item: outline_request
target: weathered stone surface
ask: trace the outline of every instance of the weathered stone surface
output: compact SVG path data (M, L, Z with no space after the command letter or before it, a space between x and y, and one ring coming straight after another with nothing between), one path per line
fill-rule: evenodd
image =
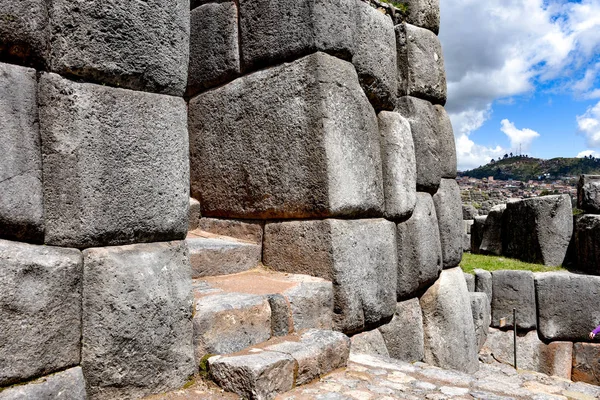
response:
M199 223L201 218L200 205L199 201L195 199L190 197L188 213L188 231L193 231L199 227Z
M313 328L320 329L333 329L333 315L334 303L333 286L331 282L323 280L306 280L306 277L301 275L293 275L298 277L298 284L282 292L289 305L294 331Z
M384 339L379 329L375 329L373 330L354 335L351 339L351 352L356 353L389 357L389 353L386 346Z
M414 146L410 126L407 120L397 113L383 111L378 114L378 120L381 139L381 154L383 169L383 183L385 202L385 216L389 219L406 219L412 214L416 201L416 163Z
M413 139L417 164L417 190L436 194L441 178L455 178L457 169L456 152L454 142L454 136L451 124L447 114L442 107L433 106L430 102L413 97L407 96L398 98L396 111L406 118L409 122Z
M4 386L79 364L80 358L82 271L82 256L78 250L33 245L15 242L0 240L0 322L0 386Z
M443 55L440 41L434 32L406 23L395 26L396 38L398 73L398 92L400 96L413 96L444 106L447 95L446 78Z
M492 274L492 322L491 326L500 328L500 319L505 318L506 323L505 328L511 328L514 326L513 317L513 308L517 309L517 326L518 330L528 330L535 329L537 324L535 284L533 273L529 271L507 270L492 271Z
M465 280L467 285L467 288L469 292L475 292L475 275L474 275L470 273L464 273Z
M458 268L448 269L441 272L440 277L425 293L420 300L423 315L424 337L424 361L430 364L471 373L478 369L477 346L469 296L462 270Z
M488 301L490 305L490 313L491 311L491 306L493 291L493 285L491 272L481 269L474 269L475 277L475 292L481 292L485 293L488 297Z
M137 2L124 2L117 0L109 0L102 3L66 0L54 0L47 5L51 23L51 59L50 66L52 71L60 74L131 89L147 91L179 96L183 95L186 86L189 50L190 19L189 0L149 0L142 5Z
M480 254L480 246L482 242L483 238L485 223L487 219L487 215L485 216L479 216L475 217L474 222L471 228L471 253L476 254Z
M600 275L600 240L597 239L600 237L600 215L580 215L576 217L574 224L574 242L573 246L576 254L576 268L589 274Z
M463 234L462 237L462 244L463 252L470 252L471 236L470 234Z
M504 331L490 328L487 339L484 346L481 351L482 354L491 355L494 360L511 365L514 365L513 331ZM544 346L543 342L539 339L536 331L531 331L526 334L517 336L517 368L534 371L539 370L539 359L541 346Z
M565 379L571 379L573 354L573 343L571 342L557 341L542 345L540 349L539 362L539 366L538 371L551 376L558 376Z
M354 39L356 28L356 12L357 6L355 0L303 0L299 1L281 0L241 0L239 4L240 10L240 35L242 50L242 69L248 70L276 64L319 51L323 51L346 60L351 60L354 48Z
M226 85L195 97L189 104L190 122L192 194L201 200L203 215L232 218L295 218L341 216L370 216L382 214L384 204L378 129L375 113L359 85L354 67L349 63L323 53L316 53L294 62L244 76ZM252 1L255 6L264 2Z
M291 390L294 384L294 377L295 361L290 355L278 352L266 351L258 353L235 356L216 356L208 359L212 378L224 389L237 394L245 398L260 400L274 398L277 393L281 393Z
M397 63L396 41L393 22L390 17L378 11L366 2L357 1L354 3L357 10L357 20L356 24L354 54L352 58L352 62L356 68L361 85L371 103L376 110L394 110L397 91Z
M227 354L237 352L245 348L268 340L271 336L271 311L267 297L258 295L239 293L220 293L197 298L194 316L194 342L196 357L199 360L207 354Z
M596 343L574 343L573 348L572 380L584 382L596 385L600 385L600 344Z
M202 5L191 11L190 32L190 50L187 87L186 95L192 96L203 90L231 80L240 74L240 53L238 43L238 15L237 8L234 2L225 2L223 3L211 3Z
M290 307L286 298L280 294L269 294L267 297L271 311L271 334L274 336L285 336L289 334L294 330L293 321L290 314Z
M490 255L501 255L503 246L502 239L503 231L502 233L503 225L503 215L506 209L506 204L500 204L492 208L486 218L483 228L481 243L479 247L479 253Z
M470 293L471 307L475 330L476 340L478 347L478 351L482 348L486 340L491 321L491 317L490 304L487 295L484 293L477 292L473 293Z
M439 0L404 0L404 4L407 6L408 12L405 20L410 24L430 30L436 34L439 34L440 18L440 7Z
M471 233L471 229L474 223L474 220L464 220L462 221L463 225L463 232L470 235Z
M83 248L85 247L183 239L187 231L189 199L188 187L189 181L188 142L185 101L178 98L68 81L55 74L45 74L40 78L39 105L43 158L46 244Z
M46 64L49 50L48 43L48 12L45 0L21 0L17 1L3 0L0 3L0 13L2 17L0 21L0 59L12 63L36 67L43 69Z
M583 210L587 213L600 214L600 175L581 175L577 187L577 208Z
M458 184L455 179L441 179L439 188L433 198L437 215L442 251L443 268L452 268L458 265L462 259L462 252L463 248L462 237L462 224L461 213L462 209L460 191Z
M585 275L578 275L566 273L540 273L535 275L538 320L539 324L538 330L541 338L548 341L587 341L589 332L597 326L600 319L600 311L597 306L597 301L600 295L600 277Z
M28 399L47 400L53 399L60 400L83 400L87 399L85 382L81 367L76 367L51 375L49 375L24 385L19 385L0 390L0 400L24 400Z
M314 221L298 221L267 223L265 227L263 261L266 265L279 271L312 275L332 281L334 289L334 324L336 329L348 333L358 332L389 318L394 314L396 291L397 255L395 243L394 223L381 219L359 220L343 220L327 219Z
M84 260L82 363L90 397L101 399L126 398L162 392L166 390L181 387L196 370L194 359L192 313L193 299L189 261L185 241L87 249L83 252Z
M470 204L464 204L462 205L463 215L463 220L473 220L479 215L479 211L473 206Z
M442 252L437 217L432 197L427 193L418 192L416 206L412 215L407 221L397 225L398 270L397 299L410 298L417 292L433 282L437 279L442 268Z
M43 217L42 166L37 107L37 90L36 71L32 69L0 63L0 155L0 223L0 238L42 243L44 231ZM5 38L3 30L4 16L13 14L3 14L5 6L11 8L20 3L0 1L0 53L2 53L2 42ZM35 23L35 8L32 4L32 22ZM13 17L20 19L25 17L21 15ZM26 1L22 3L35 3Z
M550 266L557 266L563 263L573 231L573 222L570 195L554 195L527 199L509 203L503 216L502 238L503 242L502 251L505 256L519 259L528 262L544 264Z
M203 231L218 235L227 236L250 242L258 243L262 243L263 237L264 225L263 221L225 219L205 218L201 218L199 224L199 228Z
M390 357L409 362L422 361L424 357L424 345L423 318L418 298L414 298L409 300L397 303L395 314L391 322L379 328L385 342Z

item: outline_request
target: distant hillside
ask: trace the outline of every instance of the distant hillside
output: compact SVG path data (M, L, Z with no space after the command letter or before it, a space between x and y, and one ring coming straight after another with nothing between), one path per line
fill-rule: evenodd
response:
M600 158L589 157L585 158L555 158L547 160L540 159L523 156L515 156L497 160L475 169L458 173L461 176L466 176L480 179L492 176L496 179L506 180L510 179L523 181L534 180L545 177L548 179L556 179L562 177L577 177L582 174L600 174Z

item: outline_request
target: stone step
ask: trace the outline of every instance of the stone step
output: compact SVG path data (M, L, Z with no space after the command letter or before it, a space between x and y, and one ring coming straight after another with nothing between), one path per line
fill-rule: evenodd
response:
M291 390L293 387L308 383L336 369L347 366L350 348L350 339L342 333L329 330L311 329L300 333L272 339L257 346L248 348L238 353L222 356L213 356L208 359L210 374L217 384L227 391L235 393L247 399L273 399L277 394Z

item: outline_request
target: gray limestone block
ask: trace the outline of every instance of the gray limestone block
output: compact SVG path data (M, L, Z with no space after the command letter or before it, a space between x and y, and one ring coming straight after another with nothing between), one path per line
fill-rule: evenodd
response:
M416 206L412 215L408 220L397 225L398 270L397 299L404 299L412 297L420 290L431 284L437 279L442 268L442 251L437 218L433 200L428 193L417 192Z
M537 299L537 310L539 325L538 329L541 339L551 341L563 340L570 341L589 341L588 335L600 322L600 310L597 306L597 302L600 295L600 277L553 272L535 274L535 284Z
M506 204L500 204L492 208L486 218L481 236L481 243L479 247L479 253L489 255L501 255L503 248L503 215L506 209Z
M526 199L508 204L503 216L502 239L502 249L503 255L524 261L552 266L561 266L565 258L573 230L573 221L570 195L555 195Z
M376 115L359 85L355 69L351 64L323 53L316 53L291 63L264 70L239 78L228 84L195 97L189 104L189 121L191 156L191 180L193 197L201 199L203 216L235 218L296 218L342 216L356 217L382 215L384 205L379 136Z
M486 219L487 219L487 215L485 216L476 216L473 224L471 227L471 246L470 250L472 254L480 254L480 248L483 238L484 231Z
M74 367L61 372L56 373L22 385L18 385L0 390L0 400L25 400L29 399L42 400L83 400L87 399L85 381L81 367Z
M187 235L186 242L189 249L192 272L192 278L197 278L211 276L234 274L255 268L261 263L261 245L256 243L247 242L231 238L221 237L201 237L193 234L198 231L194 231Z
M600 237L600 215L587 214L578 216L574 223L574 245L576 256L576 264L578 269L589 274L600 275L600 240L597 239Z
M475 330L476 339L478 346L478 351L482 348L486 340L491 322L491 313L490 304L487 295L481 292L477 292L473 293L470 293L471 307Z
M363 332L355 335L351 337L351 352L353 353L366 354L376 356L381 356L388 357L390 356L383 337L379 329L374 329L374 330Z
M196 230L199 226L199 223L201 218L200 205L199 201L191 197L189 201L188 216L188 231Z
M446 77L441 43L437 36L429 30L405 23L395 26L396 37L398 76L398 95L403 96L412 96L430 101L435 104L445 105L447 96Z
M418 297L412 299L397 303L396 310L391 322L379 328L385 342L390 357L408 362L422 361L424 357L424 342L423 319L422 313Z
M513 331L503 331L490 328L486 342L481 350L481 354L491 354L495 360L513 366L514 362ZM540 363L540 351L543 347L544 343L539 339L536 331L531 331L523 336L517 336L517 368L525 370L538 371Z
M333 286L331 282L323 280L316 281L310 281L300 282L291 288L282 292L289 304L294 331L313 328L320 329L332 329L333 320L334 298Z
M322 51L346 60L351 61L353 55L357 7L356 0L239 0L240 22L240 38L242 58L242 69L246 71L277 64L304 56L318 51Z
M193 300L191 274L187 248L184 241L86 249L83 253L84 261L82 352L82 367L86 378L89 396L98 399L129 398L153 394L181 387L196 370L194 358L192 314Z
M227 391L232 392L251 400L264 400L274 398L277 393L281 393L292 390L294 383L295 360L288 354L271 351L265 351L257 353L233 356L215 356L208 359L211 376L217 384Z
M36 71L32 69L0 63L0 155L0 221L0 238L39 243L43 243L44 225L44 215L42 181L42 160L37 108L37 90ZM0 2L0 26L2 26L2 9L4 2ZM3 40L0 27L0 42Z
M577 208L583 210L587 213L600 214L600 175L581 175L577 187Z
M475 292L475 275L468 273L465 272L464 275L467 286L469 292Z
M73 82L54 74L45 74L40 78L39 95L39 107L43 161L43 175L45 210L45 242L49 244L82 248L97 246L184 239L188 228L189 186L187 119L185 100L174 97Z
M264 221L243 220L227 219L205 218L200 218L199 227L202 231L209 232L213 234L232 237L244 241L256 243L262 243L264 227Z
M439 189L433 197L438 221L442 252L443 268L451 268L459 265L462 259L463 244L462 225L462 208L459 184L453 179L441 179Z
M194 343L197 361L208 354L228 354L240 351L247 347L266 341L271 337L271 310L268 298L260 295L237 293L220 293L197 298L193 320L194 328Z
M186 86L189 49L190 17L189 0L148 0L142 3L116 0L108 0L101 2L91 2L80 0L54 0L49 3L49 13L51 24L51 56L50 67L52 71L62 75L132 89L179 96L183 95Z
M479 368L474 324L472 316L470 300L462 270L458 268L448 269L441 272L440 277L425 293L420 299L420 303L423 314L424 338L424 361L429 364L449 369L454 369L465 372L473 373Z
M285 297L280 294L269 294L267 297L271 311L271 334L274 336L285 336L289 334L294 330L293 322L291 315L290 305Z
M470 252L471 236L470 234L463 234L462 239L462 244L463 252Z
M416 162L414 145L409 122L398 113L383 111L378 114L378 122L380 134L381 152L383 171L383 184L385 203L385 216L389 219L405 219L411 216L416 204Z
M202 5L191 11L190 32L190 44L187 88L186 95L192 96L206 89L229 81L240 74L240 54L238 42L238 13L236 4L232 2L224 2L222 3L210 3Z
M345 220L327 219L325 220L277 222L266 224L263 252L263 263L279 271L316 276L332 281L334 290L334 329L349 333L359 332L370 326L374 326L391 317L394 313L396 292L397 255L395 243L394 223L381 219L357 220Z
M492 301L491 305L492 313L492 321L491 326L496 327L501 327L501 318L505 318L505 328L514 328L513 313L513 308L516 308L518 330L528 330L535 329L537 324L535 285L533 273L529 271L509 270L492 271Z
M79 364L80 358L82 271L82 256L79 250L34 245L0 240L0 340L0 386L13 384Z
M478 210L473 206L470 204L463 204L462 206L463 216L463 220L474 220L476 216L480 215L479 214Z
M417 166L417 190L424 191L434 194L437 190L442 178L455 178L457 169L456 152L452 127L447 114L442 107L435 107L430 102L413 97L406 96L398 98L396 111L409 121L414 144Z
M439 34L440 20L440 0L403 0L403 4L407 6L408 11L406 17L407 22L413 25L427 29L436 34Z
M492 296L493 292L493 285L492 276L491 272L481 269L474 269L475 277L475 292L480 292L485 293L488 297L488 301L491 307Z
M396 41L393 21L389 16L380 12L367 3L360 1L356 1L357 13L354 53L352 62L356 68L361 85L371 103L376 110L393 110L397 94L397 63Z
M47 0L0 0L0 60L12 63L44 69L47 63L49 50L48 39L48 21Z

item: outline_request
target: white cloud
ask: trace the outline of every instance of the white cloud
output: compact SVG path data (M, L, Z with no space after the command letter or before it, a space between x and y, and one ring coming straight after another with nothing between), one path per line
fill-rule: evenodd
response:
M469 136L465 134L460 134L456 139L457 154L458 162L458 170L463 171L469 170L487 164L491 159L495 159L500 157L507 152L499 146L493 148L479 145L469 139Z
M526 152L530 150L532 141L541 135L537 132L527 128L517 129L513 123L506 119L501 120L501 131L507 135L510 141L511 149L524 151Z
M600 157L600 153L593 150L586 150L577 154L576 158L582 158L590 155L596 158L598 158Z
M584 135L588 146L597 148L600 147L600 101L595 106L589 107L584 114L575 116L578 126L578 131Z

